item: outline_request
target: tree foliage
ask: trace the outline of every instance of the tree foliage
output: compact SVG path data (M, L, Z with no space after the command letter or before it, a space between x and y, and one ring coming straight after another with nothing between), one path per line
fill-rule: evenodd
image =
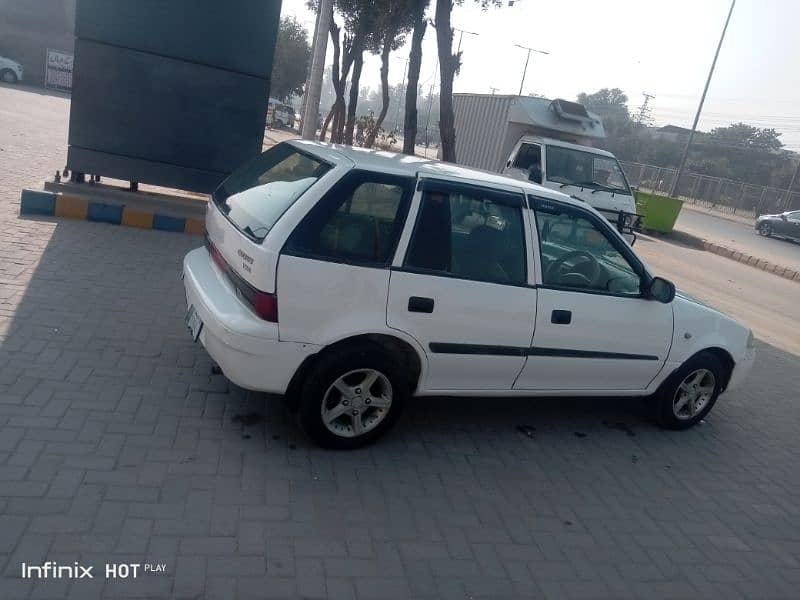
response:
M772 128L759 128L740 122L726 127L720 127L712 129L708 137L710 143L733 148L752 149L764 151L772 151L779 150L783 145L779 138L782 135Z
M271 95L284 101L292 95L302 95L307 70L311 55L311 50L308 40L308 32L303 25L292 16L281 18L276 44L270 90Z
M592 94L582 93L578 95L578 102L582 104L590 111L596 113L602 118L607 137L614 138L629 136L634 128L634 124L629 112L627 95L619 88L604 88Z
M714 177L744 181L752 184L785 187L793 171L792 157L782 150L781 134L773 128L759 128L742 122L715 128L708 133L696 132L687 161L687 168L691 171ZM602 117L607 136L600 145L615 154L620 160L655 165L667 168L677 168L687 139L660 135L656 128L637 125L632 120L627 105L628 98L620 88L604 88L592 94L580 93L576 99L589 110Z

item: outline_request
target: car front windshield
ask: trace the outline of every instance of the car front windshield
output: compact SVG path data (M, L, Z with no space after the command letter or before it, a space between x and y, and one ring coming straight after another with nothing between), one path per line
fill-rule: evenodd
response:
M257 241L261 241L285 211L322 176L330 169L330 165L312 156L299 151L289 144L284 143L276 146L256 157L232 173L217 189L212 195L213 201L234 225L249 237Z
M575 149L558 146L547 146L546 153L546 174L547 180L565 185L571 185L622 194L631 194L620 165L615 158Z

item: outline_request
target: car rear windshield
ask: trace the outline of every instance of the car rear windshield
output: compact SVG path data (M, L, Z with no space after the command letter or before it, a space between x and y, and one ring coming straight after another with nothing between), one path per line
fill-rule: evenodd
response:
M306 191L331 168L330 164L308 154L299 151L288 143L276 146L256 157L232 173L212 194L212 199L219 208L238 229L255 241L262 241L284 212Z

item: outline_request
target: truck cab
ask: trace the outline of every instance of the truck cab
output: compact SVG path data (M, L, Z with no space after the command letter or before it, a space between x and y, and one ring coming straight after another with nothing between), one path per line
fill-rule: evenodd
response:
M634 197L622 169L614 155L604 150L539 136L522 136L515 145L502 170L503 174L518 179L533 182L569 194L574 198L583 201L602 213L613 223L622 219L622 225L627 228L635 225L636 211Z

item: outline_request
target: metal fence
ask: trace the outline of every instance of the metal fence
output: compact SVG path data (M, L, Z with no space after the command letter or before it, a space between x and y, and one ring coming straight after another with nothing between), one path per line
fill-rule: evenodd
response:
M692 173L684 172L679 183L676 196L690 202L725 212L755 217L760 214L773 213L800 208L800 192L790 192L784 189L748 184L744 182ZM661 167L637 163L620 162L631 185L647 191L668 194L677 175L677 169Z

